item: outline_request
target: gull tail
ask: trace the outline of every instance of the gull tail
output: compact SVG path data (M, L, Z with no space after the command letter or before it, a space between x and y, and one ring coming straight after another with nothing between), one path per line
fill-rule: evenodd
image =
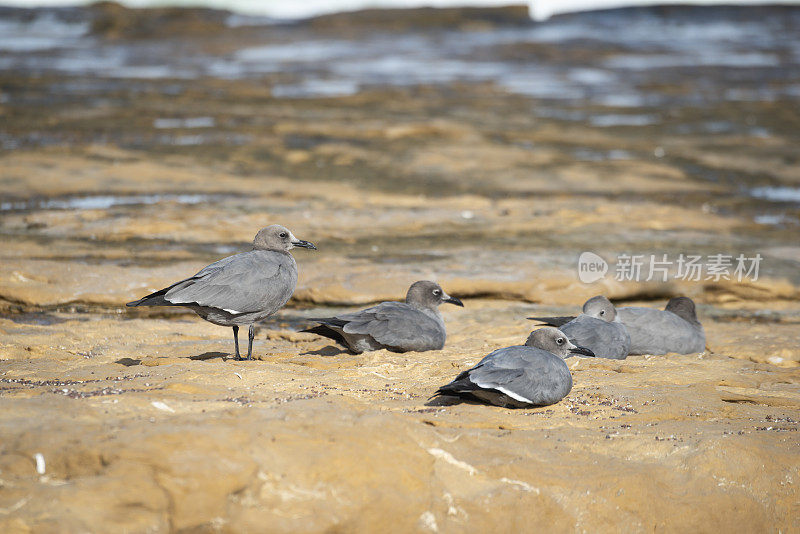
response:
M163 297L169 287L146 296L136 301L126 303L126 307L147 306L157 306L174 305Z
M347 321L341 321L342 325L336 324L339 320L333 319L310 319L322 323L312 327L301 330L301 332L312 333L330 339L347 347L346 341L341 333L328 325L337 326L344 326Z
M575 316L557 316L555 317L529 317L526 319L537 321L546 325L556 327L560 327L576 318Z

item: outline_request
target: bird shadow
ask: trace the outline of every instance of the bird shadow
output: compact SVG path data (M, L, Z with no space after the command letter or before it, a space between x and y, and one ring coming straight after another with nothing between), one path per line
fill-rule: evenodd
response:
M197 361L206 361L220 359L223 361L231 360L235 360L234 356L226 353L213 351L211 352L206 352L201 354L189 356L187 359ZM113 362L127 367L142 365L143 359L139 359L127 357L122 358Z
M214 359L220 358L224 361L235 358L232 355L225 353L215 351L211 351L191 356L188 359L198 361L206 361Z
M545 408L541 406L499 406L473 398L447 395L437 395L428 399L428 401L424 403L425 406L432 407L443 407L461 405L485 406L516 410L527 410L539 408Z
M463 404L470 405L475 405L477 406L482 405L484 406L488 404L475 399L473 399L462 397L446 395L438 395L428 399L428 401L424 403L425 406L434 407L442 407L459 405Z
M339 355L348 353L349 352L333 345L328 345L316 350L311 350L301 354L304 355L314 355L328 357L338 356Z
M141 359L135 359L128 357L124 357L114 362L115 363L120 364L127 367L133 366L140 365L142 361Z

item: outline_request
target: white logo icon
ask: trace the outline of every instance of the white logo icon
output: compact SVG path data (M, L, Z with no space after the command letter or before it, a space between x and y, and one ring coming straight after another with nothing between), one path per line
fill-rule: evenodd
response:
M600 256L592 252L587 251L580 254L578 261L578 277L581 282L588 284L595 282L603 278L608 271L608 263Z

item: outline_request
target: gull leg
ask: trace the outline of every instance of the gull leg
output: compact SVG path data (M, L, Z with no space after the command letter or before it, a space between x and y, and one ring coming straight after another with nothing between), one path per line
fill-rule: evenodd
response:
M254 330L254 324L251 324L249 328L248 337L248 348L247 359L251 361L252 347L255 333Z
M235 358L236 360L240 360L239 346L238 337L238 333L239 329L238 325L235 325L231 328L233 328L234 339L235 343Z

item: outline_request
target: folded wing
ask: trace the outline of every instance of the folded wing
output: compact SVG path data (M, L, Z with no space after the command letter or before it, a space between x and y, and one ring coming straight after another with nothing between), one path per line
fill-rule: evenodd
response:
M571 376L565 363L558 357L545 351L531 347L521 346L514 346L496 350L488 355L473 368L460 374L454 381L439 389L438 394L473 393L482 390L495 391L506 395L517 401L533 405L547 405L556 402L562 398L571 390L572 384Z
M384 347L400 351L420 351L441 348L445 340L445 331L435 320L406 303L394 302L385 302L376 306L355 312L340 315L330 318L313 319L334 332L344 334L369 336ZM339 340L324 328L316 327L306 330Z
M283 306L293 292L296 282L296 271L292 270L291 259L282 254L266 251L252 251L225 258L206 267L193 276L147 296L128 305L193 305L217 308L232 314L239 314L265 311L271 313Z

